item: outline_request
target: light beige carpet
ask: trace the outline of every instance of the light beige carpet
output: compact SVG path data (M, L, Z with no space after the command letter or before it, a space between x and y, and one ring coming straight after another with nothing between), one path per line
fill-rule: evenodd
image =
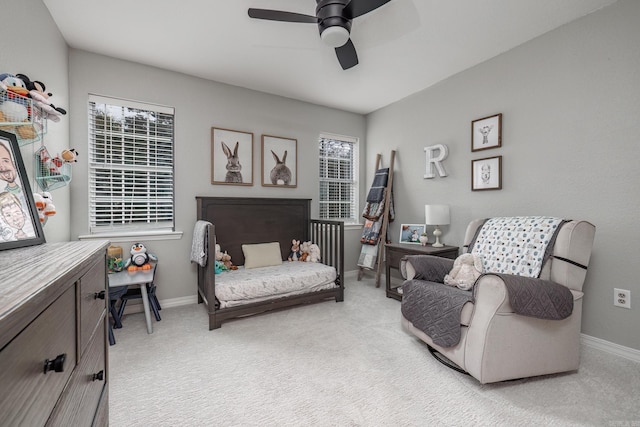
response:
M400 302L384 297L384 288L375 288L372 279L347 279L344 303L326 302L225 322L220 330L208 331L205 307L198 305L162 309L162 321L154 323L154 334L147 334L142 313L127 315L123 320L124 328L115 330L117 345L110 347L110 426L557 426L640 426L640 368L638 364L589 347L583 347L581 365L577 372L484 385L470 377L451 370L434 360L422 343L402 330L400 323Z

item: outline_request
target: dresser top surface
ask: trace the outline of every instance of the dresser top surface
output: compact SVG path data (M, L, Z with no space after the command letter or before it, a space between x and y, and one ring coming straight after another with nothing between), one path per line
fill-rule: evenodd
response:
M33 298L58 280L65 279L80 266L100 253L106 253L107 241L76 241L72 242L50 243L4 251L0 251L0 322L10 315L17 307Z

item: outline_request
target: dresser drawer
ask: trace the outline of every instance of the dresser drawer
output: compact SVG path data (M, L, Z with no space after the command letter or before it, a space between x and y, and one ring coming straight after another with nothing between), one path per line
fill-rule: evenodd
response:
M94 419L107 380L104 327L100 327L92 338L78 366L72 376L68 386L65 390L47 425L52 426L90 426ZM96 376L102 374L101 378Z
M96 294L106 291L106 275L105 260L100 258L80 280L80 285L79 289L80 297L80 344L81 354L84 352L87 345L99 322L102 318L106 309L106 300L109 296L105 294L105 299L96 298Z
M107 427L109 424L109 417L108 396L109 388L105 387L102 394L96 414L93 421L92 427Z
M56 300L5 347L0 353L0 412L3 426L12 426L16 425L31 426L43 425L47 420L76 365L76 310L75 287L72 286ZM45 359L51 360L62 354L66 354L66 359L63 365L63 372L50 371L44 374Z

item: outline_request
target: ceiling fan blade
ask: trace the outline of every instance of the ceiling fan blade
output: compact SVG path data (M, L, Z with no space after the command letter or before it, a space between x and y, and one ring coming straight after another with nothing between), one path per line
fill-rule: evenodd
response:
M343 16L348 19L353 19L359 16L363 15L376 9L382 6L391 0L351 0L351 2L345 6Z
M319 21L317 17L313 16L283 11L263 9L248 8L248 15L252 18L267 20L288 22L307 23L318 23Z
M334 49L335 50L337 57L343 70L346 70L353 67L358 64L358 59L355 47L350 39L344 45Z

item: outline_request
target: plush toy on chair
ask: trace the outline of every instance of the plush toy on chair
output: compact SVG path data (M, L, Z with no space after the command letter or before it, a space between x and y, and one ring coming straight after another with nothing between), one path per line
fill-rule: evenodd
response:
M145 245L141 243L136 243L132 245L130 253L131 253L131 257L127 261L125 265L128 271L145 270L150 270L152 267L149 261L157 261L157 257L152 254L148 254Z
M483 271L482 257L469 253L465 253L456 258L451 272L444 277L444 283L450 286L455 286L463 290L468 290L472 288L475 282L482 273Z

